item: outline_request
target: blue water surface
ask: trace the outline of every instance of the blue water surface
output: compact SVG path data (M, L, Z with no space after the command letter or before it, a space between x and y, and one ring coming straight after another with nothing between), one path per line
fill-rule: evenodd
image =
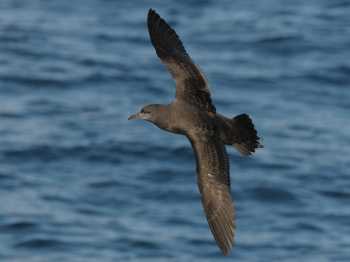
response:
M48 1L40 0L22 1L0 0L0 261L54 262L135 261L350 261L350 121L350 2L343 0L297 0L152 1L73 0ZM167 103L174 98L174 83L156 56L148 38L145 20L149 7L155 8L179 33L188 51L207 76L218 111L231 117L244 112L251 115L266 147L250 158L242 158L233 148L229 148L231 164L232 192L237 210L236 246L228 258L222 256L213 239L202 211L195 173L195 162L189 143L185 138L164 132L147 123L127 121L127 117L148 103Z

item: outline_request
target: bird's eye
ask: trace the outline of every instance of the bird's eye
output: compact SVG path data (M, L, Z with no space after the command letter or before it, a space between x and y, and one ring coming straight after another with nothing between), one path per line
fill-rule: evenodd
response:
M145 110L143 109L141 109L141 113L145 113Z

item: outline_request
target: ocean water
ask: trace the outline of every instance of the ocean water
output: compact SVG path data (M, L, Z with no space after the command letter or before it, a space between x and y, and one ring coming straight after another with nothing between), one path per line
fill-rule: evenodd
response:
M250 261L350 261L350 121L350 2L345 0L277 1L226 0L222 1L125 1L99 0L22 1L0 0L0 261L54 262L59 261ZM194 157L188 141L183 137L166 133L147 123L127 121L127 116L149 103L168 103L174 96L174 83L158 59L149 41L145 23L147 12L152 6L177 30L192 58L201 66L209 81L217 110L230 117L245 112L250 114L265 146L252 157L243 159L232 147L228 149L231 162L232 192L237 210L236 244L229 257L222 257L209 231L202 209L196 182Z

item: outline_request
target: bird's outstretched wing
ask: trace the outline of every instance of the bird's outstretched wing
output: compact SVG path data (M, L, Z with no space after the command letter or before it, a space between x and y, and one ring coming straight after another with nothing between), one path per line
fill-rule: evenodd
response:
M197 166L198 184L204 209L210 229L217 243L224 255L228 254L234 242L235 224L235 216L234 207L230 191L229 164L229 160L223 143L218 139L211 137L207 138L199 137L190 139L196 158Z
M158 56L168 69L176 82L176 99L185 101L199 108L212 113L216 112L215 106L212 103L206 79L187 53L180 39L176 33L154 10L150 9L148 15L147 23L151 41L155 49Z

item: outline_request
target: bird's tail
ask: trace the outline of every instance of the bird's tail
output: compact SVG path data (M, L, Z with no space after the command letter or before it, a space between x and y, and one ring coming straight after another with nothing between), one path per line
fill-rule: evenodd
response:
M257 132L251 119L247 114L241 114L236 116L231 120L231 124L235 134L235 137L232 144L242 155L249 155L255 152L256 148L261 148L264 146L260 142L260 138L257 134Z

